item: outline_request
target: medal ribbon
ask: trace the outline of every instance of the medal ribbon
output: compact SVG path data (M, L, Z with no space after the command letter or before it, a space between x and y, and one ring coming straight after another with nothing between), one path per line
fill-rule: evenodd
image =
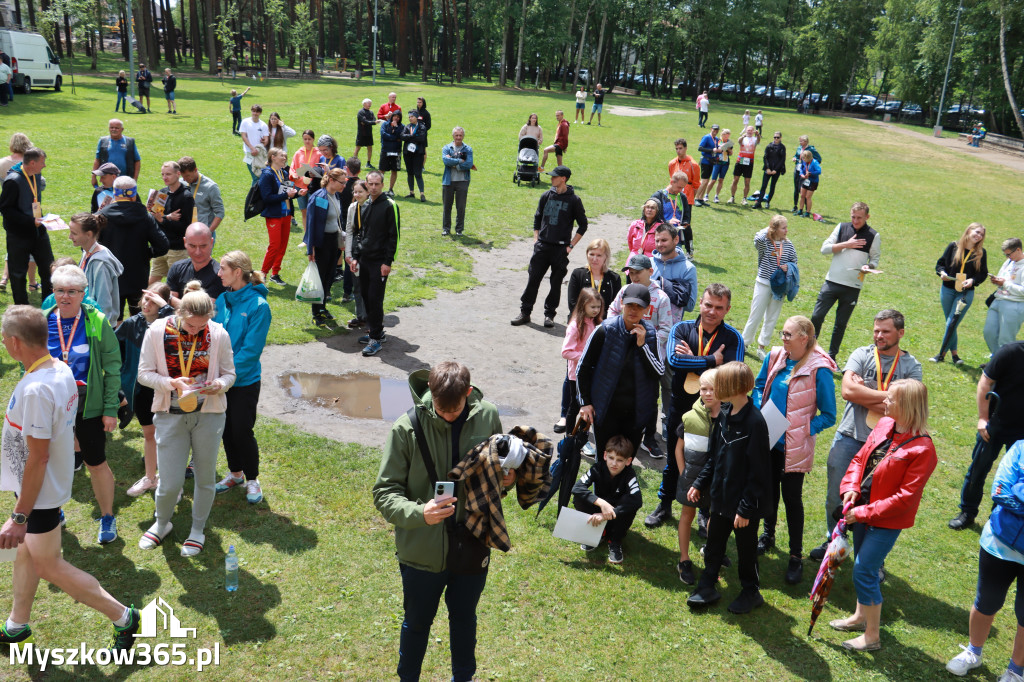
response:
M196 346L199 340L199 335L193 340L188 357L188 362L186 363L183 356L181 339L183 332L179 326L178 330L177 349L180 366L182 368L181 377L184 378L188 378Z
M705 356L712 345L713 342L717 335L718 331L715 332L708 340L706 346L703 342L703 329L702 325L698 324L698 356Z
M25 177L28 184L33 195L33 199L34 203L39 203L37 184L33 176L31 176L25 172L24 168L23 166L22 172Z
M901 352L898 350L895 358L889 371L888 376L883 376L882 367L879 353L876 346L874 352L878 385L878 390L883 391L887 391L895 373L900 358Z
M963 274L965 269L966 262L970 259L973 250L968 250L967 254L963 258L960 269L960 273Z
M65 364L68 364L69 352L74 339L76 330L82 315L82 310L80 308L72 326L69 337L65 343L62 320L58 312L57 316L59 340L62 355L62 359Z

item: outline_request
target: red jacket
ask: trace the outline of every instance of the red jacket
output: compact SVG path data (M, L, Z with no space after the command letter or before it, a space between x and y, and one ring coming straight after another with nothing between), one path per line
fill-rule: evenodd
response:
M937 458L933 442L929 436L914 439L910 444L893 450L876 468L873 475L869 503L854 508L856 520L879 528L904 529L913 526L924 488L937 464ZM894 419L884 416L869 435L864 445L853 459L840 486L840 495L853 491L859 493L866 462L872 451L891 436L895 436L894 446L908 441L915 436L894 433Z
M569 125L568 121L564 119L557 126L555 140L554 144L558 146L563 152L567 150L568 144Z
M397 103L393 104L386 102L378 109L377 118L379 120L386 120L391 113L395 111L401 111L401 107Z

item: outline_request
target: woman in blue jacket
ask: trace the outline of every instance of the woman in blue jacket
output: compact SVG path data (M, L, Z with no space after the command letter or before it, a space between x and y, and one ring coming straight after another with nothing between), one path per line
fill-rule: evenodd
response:
M341 212L340 193L344 188L347 180L344 170L334 168L324 176L324 187L312 194L307 204L307 217L303 241L306 245L307 256L310 262L315 262L324 291L324 295L320 302L312 304L312 317L315 325L330 325L335 320L327 309L326 305L339 256L339 235L343 235L341 228L342 216Z
M269 274L269 281L279 285L286 284L279 275L283 258L286 252L291 222L291 212L288 201L299 193L291 184L285 185L287 174L284 169L287 163L287 154L281 148L272 148L268 153L268 165L261 173L258 184L265 207L260 216L265 217L269 240L267 251L263 262L262 271Z
M222 325L230 337L235 365L236 381L226 394L227 401L226 418L222 439L230 473L215 486L218 494L245 484L248 503L257 504L264 498L258 478L259 450L253 431L261 385L261 358L271 321L271 311L266 299L267 289L263 284L262 272L254 271L250 258L242 251L227 252L220 260L220 278L226 290L217 298L215 321Z
M381 151L378 167L381 172L390 171L388 196L394 197L393 189L397 181L398 173L401 169L402 135L402 115L401 110L395 110L389 115L387 120L380 124Z
M798 167L798 173L800 180L800 202L796 215L810 218L812 215L812 196L818 187L821 170L820 163L815 160L811 151L807 149L800 153L800 163Z

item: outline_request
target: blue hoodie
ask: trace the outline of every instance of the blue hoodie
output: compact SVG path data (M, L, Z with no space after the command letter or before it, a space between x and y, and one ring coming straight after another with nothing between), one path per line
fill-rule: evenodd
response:
M217 311L214 320L222 325L229 334L233 350L236 375L235 386L248 386L261 380L261 365L260 360L265 344L272 317L270 307L266 300L268 290L264 285L250 283L235 291L227 290L219 296L216 303Z
M655 250L652 256L653 271L652 279L658 279L664 292L669 296L673 320L673 324L682 320L685 313L693 310L699 294L698 290L697 269L685 254L681 246L676 246L676 257L668 261L663 260L660 252Z

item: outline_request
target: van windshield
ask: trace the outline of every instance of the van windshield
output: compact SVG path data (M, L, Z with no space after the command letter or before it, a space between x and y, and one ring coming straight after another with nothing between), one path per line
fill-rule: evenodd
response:
M48 58L51 64L59 64L60 60L54 54L47 44L46 49Z

